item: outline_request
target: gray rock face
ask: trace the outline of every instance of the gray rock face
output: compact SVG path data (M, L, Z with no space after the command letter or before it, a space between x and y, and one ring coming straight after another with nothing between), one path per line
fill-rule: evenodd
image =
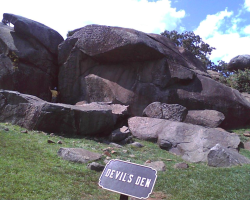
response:
M208 156L208 165L214 167L230 167L236 165L249 164L250 162L250 160L237 152L231 149L226 148L219 144L217 144L209 151Z
M162 161L154 161L156 162L145 163L144 165L151 167L156 170L159 171L166 171L166 167L164 162Z
M239 55L231 59L229 63L228 64L228 70L232 71L236 70L235 71L239 70L250 69L250 55L245 54L247 55Z
M153 34L146 34L135 30L123 28L95 25L90 25L78 30L74 34L59 45L59 61L60 65L59 76L59 89L61 93L61 101L64 103L74 104L81 101L92 102L110 102L130 106L130 111L132 116L141 116L144 109L152 102L160 102L170 104L178 104L184 106L189 110L202 110L207 109L220 111L226 116L221 126L226 127L240 126L249 123L250 119L250 105L239 93L239 92L211 79L202 65L191 53L177 47L169 40L164 36Z
M101 108L96 108L92 105L78 106L74 106L62 104L57 104L49 103L38 98L34 96L22 94L17 92L0 90L0 122L8 122L22 126L25 128L33 130L40 130L45 132L60 133L68 134L89 135L110 134L110 133L118 122L123 119L126 114L127 106L120 106L121 113L116 112L114 113L110 105L105 108L104 104ZM119 104L113 107L119 107Z
M166 119L172 121L180 121L180 122L184 120L187 114L188 110L184 107L180 105L176 104L169 104L158 102L153 102L146 107L143 112L143 116L148 117L163 119Z
M214 128L218 127L223 121L225 118L224 114L220 112L213 110L190 110L187 115L184 121L186 123L191 123L191 124L204 126Z
M140 139L154 141L158 141L159 147L177 155L179 155L185 160L189 162L207 162L207 155L210 149L218 143L229 148L234 149L238 148L240 141L238 135L224 131L223 129L211 128L206 128L201 126L172 121L161 119L142 117L134 117L129 119L128 123L131 133L136 137Z
M0 88L2 89L18 91L22 93L34 95L49 102L51 98L51 94L48 87L53 87L57 85L58 68L57 55L57 47L63 40L62 36L52 29L42 24L20 16L4 13L4 19L13 24L15 28L0 23Z
M91 152L87 150L80 148L60 148L57 154L58 154L58 156L62 157L62 159L74 162L81 163L86 163L88 162L97 160L101 158L102 156L102 155L97 153Z
M4 13L3 16L3 20L5 20L13 24L14 26L14 30L17 34L21 35L25 35L25 36L34 38L37 40L47 48L51 53L56 54L57 54L58 45L64 40L62 36L56 31L40 23L26 18L21 16L15 15L14 14Z

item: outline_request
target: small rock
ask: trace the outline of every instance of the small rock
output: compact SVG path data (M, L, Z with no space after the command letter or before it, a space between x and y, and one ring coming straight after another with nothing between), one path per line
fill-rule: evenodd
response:
M244 133L242 134L246 137L250 137L250 133Z
M124 147L116 143L111 143L109 144L117 148L121 148Z
M117 152L113 150L112 149L111 154L113 154L117 153Z
M128 150L123 150L124 153L128 153Z
M5 131L9 131L9 128L4 128Z
M62 144L62 141L60 140L56 143L58 144Z
M173 159L166 159L166 161L173 161Z
M166 167L163 161L154 161L156 162L146 163L145 164L145 165L153 168L154 169L158 171L166 171Z
M112 158L108 156L107 155L106 159L109 160Z
M28 133L28 131L26 130L22 130L21 133Z
M55 142L51 140L47 140L47 143L55 143Z
M51 133L50 136L55 136L55 134L53 133Z
M120 144L125 145L125 144L129 144L135 142L133 140L133 136L130 136L120 142Z
M129 145L140 148L144 147L145 146L138 142L134 142Z
M148 160L144 163L151 163L151 160Z
M88 162L97 160L101 158L103 156L100 154L96 153L80 148L60 148L57 154L65 160L66 160L79 163L86 163Z
M105 166L95 162L91 162L93 163L89 163L87 166L88 169L100 172L101 170L102 172Z
M131 134L128 128L129 127L124 126L120 128L116 130L115 130L111 133L110 138L109 136L110 141L115 142L120 142L125 139Z
M174 166L174 168L179 169L186 169L190 166L186 163L182 162L183 163L176 163Z
M130 155L128 156L132 158L133 158L137 157L136 156L132 154Z
M105 155L109 157L111 157L111 153L110 155L109 151L106 150L102 153Z

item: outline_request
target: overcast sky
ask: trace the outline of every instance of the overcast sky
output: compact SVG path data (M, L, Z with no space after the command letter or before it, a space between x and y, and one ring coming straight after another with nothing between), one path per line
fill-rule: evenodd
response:
M68 31L85 26L89 24L96 24L125 27L135 29L149 33L155 33L159 34L165 30L177 30L178 32L187 31L193 31L202 37L205 42L216 48L210 58L214 61L222 59L227 62L232 58L241 54L250 54L250 0L45 0L41 1L27 0L17 0L5 1L1 0L0 14L7 13L11 13L25 17L42 23L56 30L65 38Z

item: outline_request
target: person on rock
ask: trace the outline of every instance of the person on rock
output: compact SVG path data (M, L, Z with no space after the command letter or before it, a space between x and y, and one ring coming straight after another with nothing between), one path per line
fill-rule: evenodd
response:
M53 103L57 103L58 102L58 98L59 92L58 93L56 86L52 91L50 87L49 86L50 93L51 91L52 97L51 102Z

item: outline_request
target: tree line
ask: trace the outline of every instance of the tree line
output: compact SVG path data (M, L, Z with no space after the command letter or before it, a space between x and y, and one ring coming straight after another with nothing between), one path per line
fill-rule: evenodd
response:
M194 32L190 31L186 31L182 33L178 33L177 31L173 30L174 31L169 31L165 30L161 35L166 37L173 41L176 46L182 47L186 49L195 55L203 64L206 68L208 70L216 71L217 72L221 75L219 80L220 82L238 90L241 92L245 92L250 93L250 69L234 71L232 72L227 69L228 63L224 62L226 61L221 60L216 63L212 62L209 57L214 49L216 48L210 46L209 44L205 43L199 35L195 35Z

